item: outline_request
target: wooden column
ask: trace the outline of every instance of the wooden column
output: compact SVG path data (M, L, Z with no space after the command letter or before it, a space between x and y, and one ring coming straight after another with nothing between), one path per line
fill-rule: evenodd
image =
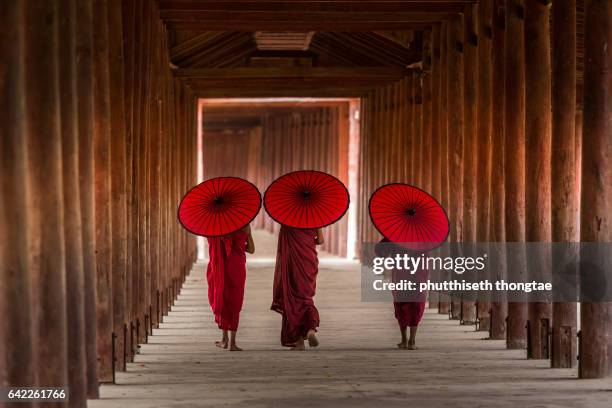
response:
M612 161L612 106L610 102L612 95L612 85L611 76L612 56L608 49L612 41L612 3L605 1L585 0L585 59L583 101L583 137L586 142L582 147L581 223L580 228L581 242L600 243L612 243ZM580 378L600 378L612 375L612 303L608 301L597 302L581 302L581 326L579 372ZM590 275L589 279L599 279L605 283L609 278L609 271L590 269L589 274L600 273L599 277Z
M562 2L555 2L552 12L553 51L552 78L553 83L552 112L552 175L551 180L552 216L552 242L578 242L576 178L575 126L576 95L576 0L567 0ZM572 368L576 361L577 306L575 302L553 302L552 323L551 368ZM553 265L553 271L560 270Z
M477 180L477 194L476 198L477 210L475 240L480 243L489 242L490 205L491 177L491 141L493 130L492 114L493 108L492 77L492 42L493 28L492 24L493 12L493 0L481 0L478 5L478 82L477 125L476 160L478 171L474 176ZM477 304L478 327L479 331L490 331L490 312L491 304L488 298L479 296ZM489 272L486 268L478 277L479 280L490 279Z
M97 290L97 315L98 373L100 382L110 382L114 381L113 372L112 335L113 326L112 301L112 271L111 210L111 181L110 177L111 155L110 122L110 108L109 91L110 87L108 45L108 27L105 17L108 13L107 4L104 0L94 0L94 15L103 18L98 24L94 24L94 49L93 53L94 75L94 84L93 88L94 100L94 131L95 183L95 218L96 240Z
M440 67L440 25L435 25L432 30L431 65L431 122L431 148L430 152L429 165L431 177L430 192L437 200L441 200L440 193L441 188L440 171L441 156L440 135L441 131L440 120L440 86L441 82ZM439 309L440 292L429 292L429 308ZM439 271L434 271L434 278L439 279Z
M494 95L492 103L491 169L491 180L490 184L491 194L489 228L489 241L494 244L504 241L505 237L505 137L505 59L504 55L505 33L505 0L494 0L493 6L492 59L492 94ZM498 296L491 302L490 317L490 331L488 336L492 339L501 340L506 338L506 321L508 310L508 305L504 296ZM506 265L504 253L497 253L497 259L503 260L496 265L492 265L491 276L492 280L506 279Z
M91 0L76 1L77 9L77 30L76 41L77 63L76 72L78 108L79 182L79 189L81 210L82 246L83 253L84 297L85 301L84 309L86 355L87 383L87 397L92 398L98 398L97 330L96 307L97 292L96 287L95 223L94 206L94 157L93 134L93 101L92 94L93 88L92 39L93 13Z
M8 1L3 4L0 16L0 23L5 30L0 38L0 54L5 61L12 61L0 71L0 120L3 124L3 129L0 133L0 212L0 313L3 317L0 321L0 384L17 384L32 386L36 385L36 359L33 347L36 340L32 324L24 324L33 318L33 304L31 296L33 277L29 272L29 257L28 212L23 210L28 208L27 186L28 178L28 138L24 137L27 127L28 118L25 114L25 80L24 63L25 51L23 45L24 1ZM23 407L32 407L34 403L22 403Z
M25 116L27 120L24 135L28 144L28 191L33 192L28 198L28 229L30 264L30 272L33 279L33 297L37 305L33 321L35 329L35 361L38 369L37 384L41 386L67 385L66 271L65 267L64 216L62 177L61 129L59 102L58 25L60 9L56 2L25 1L24 5L25 61ZM59 402L56 406L66 406Z
M476 166L481 164L476 162L477 146L477 130L478 118L477 114L478 92L478 39L476 29L476 21L473 14L473 5L467 5L464 12L463 45L464 67L463 71L464 93L463 150L462 154L463 162L462 239L463 243L472 243L476 241L476 219L477 203L476 190L477 177ZM475 297L464 293L462 303L461 320L462 324L469 325L475 324L477 318ZM476 278L472 275L465 278L470 279ZM464 245L465 250L470 246Z
M120 0L110 0L108 6L109 48L109 60L110 92L109 98L110 107L111 151L110 169L111 173L111 186L112 264L112 288L114 369L122 372L126 369L126 362L124 353L125 341L125 291L127 260L127 213L126 190L126 145L124 100L123 61L123 42L122 9Z
M421 127L422 131L421 167L421 188L431 194L431 169L432 129L432 74L431 70L432 48L432 42L431 35L425 35L424 50L425 55L423 63L422 84L422 123Z
M506 242L525 242L525 64L523 24L523 9L521 0L506 0L506 15L505 48L505 161L505 211ZM507 336L507 348L512 349L518 349L525 348L527 343L526 330L527 305L523 300L508 303ZM525 278L525 258L519 253L508 255L509 274L516 280Z
M447 39L448 25L446 22L441 25L440 40L440 114L439 118L440 130L439 140L440 148L438 164L440 168L440 189L439 198L440 202L448 213L449 209L448 190L449 192L448 171L448 123L447 119L448 107L448 88L447 84L448 72L448 43ZM448 292L440 292L439 296L438 311L439 314L449 314L451 305Z
M75 0L63 0L60 4L61 10L59 24L59 40L62 45L59 49L58 58L59 64L62 160L63 174L64 224L64 233L66 256L66 296L68 379L70 389L69 406L80 407L87 403L87 385L85 339L85 304L84 289L82 234L79 176L78 111L76 72L76 23L77 15Z
M463 17L458 17L448 24L447 50L448 54L448 97L448 157L449 193L448 208L451 225L451 242L463 242L463 221L462 217L463 209L463 149L464 111L463 52L464 48L463 39ZM451 303L451 318L459 320L461 317L461 301L459 296L455 296Z
M525 38L525 73L526 105L525 137L526 141L526 242L551 242L551 125L551 71L550 48L549 7L538 0L524 0L525 12L524 34ZM527 330L528 341L527 358L542 359L550 358L548 336L551 326L552 304L547 302L533 302L529 302ZM530 260L529 265L533 270L528 272L539 280L545 279L550 281L552 277L548 273L547 260L543 254Z
M124 52L123 64L124 72L123 76L124 84L124 112L126 120L125 126L126 174L125 192L126 196L126 228L127 232L126 253L125 296L124 302L125 308L125 321L124 350L126 362L133 362L134 351L133 340L134 317L133 302L133 287L134 275L137 271L137 267L133 261L134 251L134 231L133 227L135 215L133 211L134 207L134 184L133 169L135 160L134 155L134 110L135 96L134 83L136 79L135 73L136 55L135 35L137 27L136 18L136 2L124 3L122 12ZM172 184L168 182L168 190Z

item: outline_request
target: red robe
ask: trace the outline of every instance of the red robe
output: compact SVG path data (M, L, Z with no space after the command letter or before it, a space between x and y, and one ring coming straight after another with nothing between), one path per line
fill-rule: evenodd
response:
M276 264L274 277L273 298L271 309L282 314L281 345L286 346L294 346L296 342L304 339L309 330L316 330L319 324L319 316L318 311L314 304L313 298L316 290L316 279L318 271L318 260L315 240L317 233L315 229L298 229L282 226L279 234Z
M236 331L239 323L239 316L243 302L246 277L246 258L245 251L248 234L243 231L238 231L228 236L222 237L208 238L209 252L210 258L207 271L208 293L209 302L215 317L215 321L220 329L225 330Z
M426 292L419 293L416 297L419 301L398 301L397 299L402 297L402 294L393 290L394 303L394 312L400 328L404 329L408 327L417 327L421 321L425 308ZM392 269L392 281L395 283L405 280L410 280L418 284L427 280L428 273L425 269L421 268L415 274L411 274L410 271ZM408 253L410 252L398 246L394 245L395 250L391 249L390 241L385 238L379 242L385 246L378 244L375 250L377 256L393 257L398 253L403 254L404 252Z

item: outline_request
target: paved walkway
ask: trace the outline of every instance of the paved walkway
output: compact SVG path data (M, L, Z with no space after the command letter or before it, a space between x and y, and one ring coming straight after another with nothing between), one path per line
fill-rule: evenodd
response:
M238 340L244 352L231 352L218 349L213 344L219 337L207 302L203 263L197 265L189 277L175 306L125 373L117 373L117 385L102 386L101 399L88 403L93 408L180 407L292 407L368 408L479 407L570 407L609 408L612 400L612 380L576 380L576 370L548 369L548 361L526 361L524 351L505 351L503 341L485 341L480 338L484 335L427 309L418 338L416 352L395 349L399 338L390 303L360 303L359 265L322 253L316 302L321 316L320 347L302 352L291 351L280 346L280 316L269 310L271 292L275 238L259 231L255 237L258 255L249 260L246 294Z

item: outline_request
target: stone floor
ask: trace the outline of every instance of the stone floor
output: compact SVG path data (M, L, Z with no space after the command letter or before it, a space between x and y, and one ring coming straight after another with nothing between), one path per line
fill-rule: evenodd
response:
M471 407L590 407L612 407L612 380L576 380L576 370L548 368L548 361L529 361L524 358L526 352L505 350L503 341L482 340L483 334L427 309L418 338L419 351L396 350L398 335L390 303L360 303L359 265L322 253L316 301L321 316L320 347L303 352L291 351L280 346L280 316L269 310L271 292L275 238L270 234L256 232L257 255L249 259L246 293L239 334L239 345L245 349L241 352L231 352L218 349L213 344L219 337L207 302L203 262L197 265L189 277L175 306L125 373L117 373L117 384L101 386L101 399L88 403L93 408L180 407L326 407L341 408L381 407Z

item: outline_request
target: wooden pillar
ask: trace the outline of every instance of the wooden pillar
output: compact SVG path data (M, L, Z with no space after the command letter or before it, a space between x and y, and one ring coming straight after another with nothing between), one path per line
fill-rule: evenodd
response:
M506 15L505 48L505 161L505 211L506 242L524 242L525 238L525 64L523 24L523 15L524 11L521 0L506 0ZM526 333L527 307L525 301L516 301L508 303L507 333L507 348L512 349L518 349L525 348L527 342ZM513 280L525 279L525 259L522 253L508 255L508 268Z
M3 124L3 129L0 133L0 222L0 316L4 316L0 321L0 384L36 385L36 360L34 346L35 339L32 325L23 322L31 322L33 310L31 296L32 276L29 272L29 257L28 212L23 210L28 208L27 185L28 178L27 155L28 138L24 137L27 127L27 119L25 115L25 99L24 50L23 43L24 33L23 29L24 7L22 1L8 1L3 4L0 19L4 32L0 39L0 54L5 61L12 61L0 71L0 120ZM27 402L18 405L28 407L35 405Z
M441 126L440 119L440 86L441 82L440 67L440 25L435 25L432 30L431 51L431 146L429 162L431 178L430 191L433 197L440 201L441 182L440 177L441 150L440 141ZM429 292L429 308L439 309L440 292ZM440 271L434 271L434 278L440 279L439 274Z
M474 243L476 239L476 217L477 206L476 188L477 176L476 166L481 164L476 162L477 146L477 127L478 119L477 115L478 91L478 39L476 29L476 20L474 16L472 5L467 5L464 12L463 37L463 47L464 65L463 70L464 92L463 150L462 154L463 162L463 176L462 241L466 243ZM477 318L475 297L464 293L462 302L461 319L462 324L467 325L475 324ZM476 278L472 275L465 278L470 279ZM465 250L470 246L464 245Z
M123 60L123 40L122 9L121 0L110 0L108 6L109 47L110 103L111 155L111 214L112 236L112 290L114 357L115 370L125 371L126 363L124 352L125 342L125 293L127 258L127 212L126 189L126 130Z
M551 71L550 48L549 7L538 0L524 0L525 12L524 34L525 40L525 72L526 106L525 134L526 144L526 191L525 195L526 227L526 242L551 242L551 125ZM527 337L528 341L527 358L544 359L549 358L549 333L551 325L552 304L548 302L531 302L528 307ZM542 253L529 261L530 273L538 280L544 279L550 281L548 261Z
M61 10L59 24L59 40L62 45L59 49L58 59L59 63L62 159L63 174L64 224L64 242L66 254L66 297L68 376L68 383L70 388L69 407L80 407L87 403L87 378L86 369L85 334L83 257L79 178L78 110L76 74L76 2L72 0L63 0L60 4Z
M612 3L605 1L585 0L585 34L584 39L585 58L583 100L583 137L586 142L582 146L581 224L580 228L581 242L598 243L612 243L612 163L612 106L610 102L612 95L612 84L611 77L612 56L608 49L612 41ZM581 320L579 378L600 378L612 375L612 303L607 298L605 302L581 302ZM590 269L589 274L599 273L599 276L590 276L590 279L599 279L604 283L609 277L609 270L596 270Z
M135 93L134 84L136 80L135 71L136 58L135 35L137 27L136 18L136 2L123 3L122 15L124 46L123 64L124 72L124 101L125 129L126 171L125 175L126 227L127 234L126 253L125 294L124 302L125 310L124 317L125 321L124 350L126 362L133 362L133 354L134 350L132 338L134 323L134 317L132 304L134 274L137 269L133 259L134 249L133 228L135 215L133 210L134 206L134 186L133 182L134 150L134 111Z
M448 213L449 209L448 190L449 192L448 173L448 123L447 119L448 107L448 88L447 84L448 72L448 51L447 53L448 46L447 37L448 27L448 23L443 23L441 27L440 38L440 96L439 121L440 131L439 140L440 148L438 164L440 171L440 184L439 201ZM451 305L448 292L440 292L439 296L438 311L439 314L449 314Z
M448 102L448 148L449 200L448 200L451 228L450 238L453 243L462 242L463 221L462 217L463 207L463 149L464 113L463 52L464 48L463 39L463 17L458 17L448 24L447 50L448 54L448 92L447 96ZM461 303L460 296L454 296L451 303L451 318L461 320Z
M552 80L554 84L552 102L552 161L551 166L552 242L577 242L578 240L576 178L575 126L576 92L576 0L567 0L562 2L555 2L552 12L553 51ZM552 326L551 368L570 368L574 366L576 359L577 308L575 302L553 302ZM553 265L553 271L560 270Z
M94 24L94 50L93 54L94 72L94 134L95 180L95 212L97 283L97 315L98 373L100 382L110 382L114 380L113 375L112 332L113 327L112 300L112 276L111 263L112 259L111 224L111 181L110 177L111 155L110 122L110 108L109 91L110 87L108 45L108 26L105 18L108 11L106 1L100 0L94 0L94 16L103 16L99 24Z
M494 244L502 242L505 238L505 167L504 163L505 139L504 117L505 113L505 52L504 48L505 40L505 0L494 0L493 6L492 29L492 92L494 96L492 102L491 168L491 178L490 184L491 194L489 226L489 241ZM492 300L490 311L490 325L489 338L497 340L506 339L506 322L508 307L505 296L501 295ZM491 275L491 280L506 279L506 264L504 254L498 253L496 258L502 261L492 266ZM497 249L501 249L500 243Z
M432 127L432 74L431 70L432 48L432 39L430 33L425 33L424 50L425 54L423 64L423 70L421 79L422 87L422 122L421 127L422 135L420 168L421 176L421 188L431 194L431 169Z
M25 61L25 116L27 120L24 134L28 144L28 190L33 193L29 195L27 207L29 218L28 236L29 240L30 270L33 281L33 297L37 306L34 316L36 361L38 375L37 384L41 386L59 386L67 384L66 274L65 265L64 220L60 115L60 105L58 59L58 25L60 9L56 2L25 1L24 5ZM66 406L62 402L55 406Z
M91 0L77 1L76 38L77 65L76 72L78 108L79 188L81 211L81 228L83 257L84 311L86 355L87 385L87 396L91 398L98 398L97 326L96 309L97 300L96 279L95 230L94 197L94 157L93 134L93 100L92 93L93 89L92 40L93 13Z
M481 0L478 5L478 71L477 136L476 149L475 153L478 172L474 176L477 180L476 191L476 200L477 206L475 240L480 243L489 242L490 202L491 178L491 141L493 130L492 114L493 104L492 81L492 41L493 29L492 25L493 11L493 0ZM490 328L490 312L491 304L488 298L479 296L477 304L478 330L488 332ZM478 280L490 279L489 272L486 268L478 277Z

